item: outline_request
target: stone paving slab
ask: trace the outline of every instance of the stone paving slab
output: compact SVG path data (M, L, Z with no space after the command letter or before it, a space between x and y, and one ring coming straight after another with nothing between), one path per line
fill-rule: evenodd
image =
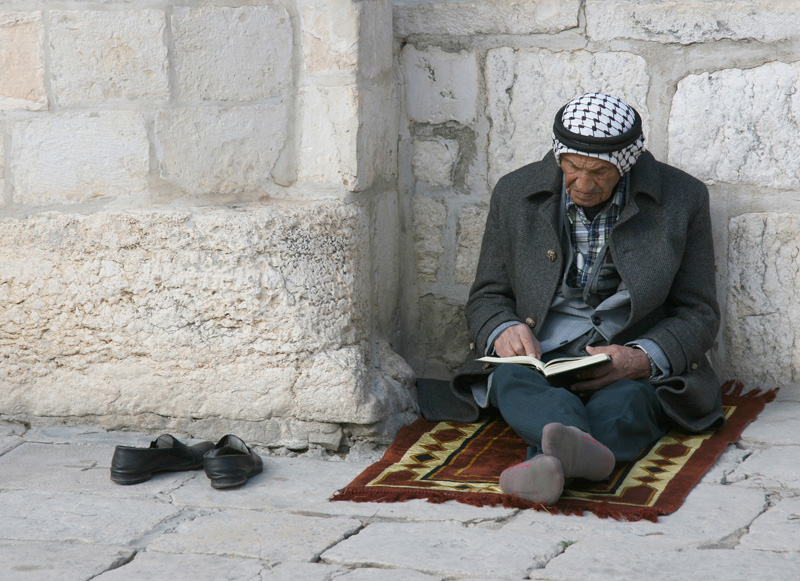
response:
M155 474L151 480L132 486L119 485L110 480L110 463L114 448L104 445L25 442L0 457L0 470L3 474L2 486L6 489L29 489L33 480L38 490L55 490L129 497L134 496L149 497L173 490L186 480L200 476L208 482L201 470Z
M640 581L644 578L673 581L724 579L728 581L784 581L795 578L800 567L800 553L784 554L745 550L687 549L680 539L661 535L637 539L634 544L628 537L599 535L568 547L562 554L550 561L544 569L532 572L529 579L559 581Z
M420 500L397 503L360 503L328 500L336 491L350 483L369 464L296 458L264 457L264 470L260 476L249 480L245 487L228 491L214 490L201 478L186 482L172 494L175 505L214 508L261 509L298 512L305 514L339 516L372 520L390 519L444 521L473 521L504 519L515 513L515 509L505 509L501 507L475 507L455 502L436 504Z
M771 445L800 445L800 432L797 428L800 415L800 402L788 401L779 401L772 404L768 404L759 415L758 420L753 422L746 427L742 434L742 439L746 442L753 442Z
M30 581L47 581L73 579L90 579L112 567L120 565L133 557L134 551L117 547L107 547L94 544L52 542L0 540L0 579L7 581L19 580Z
M503 531L509 533L518 532L530 535L546 536L569 544L598 536L611 534L629 538L630 543L639 538L655 536L681 539L682 546L698 546L718 543L745 528L766 509L767 500L762 490L728 486L716 486L699 484L687 497L681 508L673 514L663 516L655 523L646 520L631 522L600 518L588 513L582 517L558 515L551 515L545 512L524 511L503 527Z
M310 517L288 514L251 511L226 510L180 523L172 532L168 532L151 542L147 549L168 553L194 553L251 558L277 563L287 560L313 562L326 549L358 531L362 525L358 520Z
M104 573L94 579L101 581L139 581L145 579L152 581L156 579L170 580L187 579L194 581L235 581L253 579L259 579L263 572L268 571L268 564L258 560L201 555L182 555L168 554L145 551L139 554L129 563L124 566Z
M800 497L793 497L780 500L775 506L753 521L746 535L742 537L737 548L781 552L800 552Z
M376 566L380 567L411 568L429 574L451 577L480 575L496 579L524 579L530 570L545 563L561 551L559 543L551 538L534 535L515 534L511 535L488 529L447 523L375 523L366 527L357 535L352 536L321 555L324 562L351 567Z
M128 545L169 518L177 515L181 510L169 504L151 499L112 498L96 495L65 492L44 492L30 489L0 492L0 539L79 542L92 543L103 545Z
M237 489L213 490L202 470L158 475L141 485L121 486L109 481L110 457L116 444L147 446L153 435L65 427L20 429L12 422L0 422L0 579L172 580L181 578L328 581L481 581L528 578L546 580L641 579L643 575L660 579L784 580L793 578L800 567L800 528L800 446L774 443L792 439L766 429L729 447L675 513L653 523L558 515L538 511L469 506L453 502L434 504L419 500L399 503L328 502L331 494L347 484L370 463L356 454L357 461L325 460L312 454L290 457L264 454L265 471Z
M755 450L731 475L740 485L760 487L787 495L800 493L800 446L776 446L763 449Z

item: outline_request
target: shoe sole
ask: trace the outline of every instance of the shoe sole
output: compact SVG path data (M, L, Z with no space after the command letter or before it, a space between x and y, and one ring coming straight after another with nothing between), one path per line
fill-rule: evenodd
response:
M124 473L111 470L110 477L113 482L123 485L129 485L141 483L150 480L154 474L169 472L180 472L200 469L204 465L200 464L195 464L185 467L178 467L152 471L147 473Z
M150 480L152 477L152 473L144 474L128 475L120 474L112 472L110 477L112 481L118 484L123 485L129 485L141 483Z
M217 478L209 477L212 488L219 489L230 488L243 485L247 482L249 478L262 472L263 467L246 472L248 473L228 475L224 477Z

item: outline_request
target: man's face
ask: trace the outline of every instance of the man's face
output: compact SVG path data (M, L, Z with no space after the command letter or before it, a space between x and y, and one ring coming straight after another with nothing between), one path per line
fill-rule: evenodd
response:
M565 177L565 183L566 189L572 201L576 204L583 207L593 207L609 199L621 177L615 165L607 161L578 154L570 153L560 154L560 165Z

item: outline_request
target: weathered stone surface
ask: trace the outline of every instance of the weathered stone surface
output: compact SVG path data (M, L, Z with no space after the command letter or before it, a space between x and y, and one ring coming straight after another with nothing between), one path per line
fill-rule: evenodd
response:
M650 81L645 60L640 56L619 52L591 53L584 51L556 52L540 49L523 49L499 48L488 51L486 63L487 110L492 122L489 138L489 181L492 186L507 172L539 159L552 147L552 126L555 113L569 100L588 91L610 92L625 100L641 114L647 132L649 112L646 106L646 99Z
M87 201L96 198L138 194L146 191L149 168L149 146L146 127L142 114L131 111L105 111L96 113L70 112L18 120L10 123L11 147L6 151L7 179L13 180L15 203L41 205Z
M360 47L358 41L359 23L356 4L351 0L333 0L323 3L312 0L298 0L297 4L299 8L304 70L310 73L346 72L357 73L359 51Z
M174 109L163 112L157 116L155 125L156 147L161 177L186 193L213 195L258 191L264 187L286 142L288 119L287 104L283 101L256 105L222 108L210 106Z
M190 555L170 554L148 551L139 553L130 563L93 578L99 581L134 581L147 578L178 579L191 579L199 581L235 581L245 579L273 579L268 575L269 565L261 560L205 555Z
M457 239L457 248L455 270L455 277L458 284L471 285L475 277L488 211L486 205L463 208L459 216Z
M784 494L792 494L797 495L800 490L800 450L795 446L776 446L766 449L757 449L731 474L731 480L737 482L737 486L760 487L773 491L779 491Z
M435 281L439 267L439 257L444 253L443 238L443 230L445 226L446 214L446 205L438 200L416 195L413 199L413 204L415 251L417 270L417 276L424 280Z
M372 82L363 84L359 90L358 118L359 124L356 142L357 152L357 170L354 181L349 188L353 191L363 191L372 186L378 179L390 180L397 177L397 149L399 122L396 112L397 98L393 83Z
M365 568L353 571L341 578L341 581L441 581L444 579L440 576L433 576L408 569L389 569Z
M342 86L304 86L299 91L300 109L307 111L314 111L315 115L303 115L300 124L301 146L298 153L298 181L309 181L332 186L351 188L355 186L357 179L357 169L358 103L359 93L355 84Z
M49 581L53 579L106 579L105 575L97 577L109 568L120 565L133 557L134 550L94 545L30 541L18 541L0 540L0 577L7 580Z
M103 11L51 11L49 40L51 47L52 82L55 101L61 106L137 101L158 104L166 103L169 97L169 89L166 35L166 19L164 11L144 9L111 12Z
M416 180L432 187L446 189L453 186L453 174L458 157L459 149L458 142L454 140L436 138L415 141L413 145L414 151L412 161L412 167Z
M103 545L127 545L166 519L179 513L176 508L164 502L155 502L151 499L146 500L113 498L91 494L13 490L0 493L0 538L8 540L41 541L70 541Z
M598 518L588 513L579 519L569 516L558 516L540 512L526 511L502 528L506 534L520 533L553 539L555 541L569 543L584 542L606 535L627 537L628 543L633 544L641 538L677 539L684 546L713 546L748 526L767 506L766 496L762 490L733 486L711 485L700 484L691 490L684 503L675 513L659 517L656 523L644 520L631 523Z
M222 494L210 487L204 475L187 481L170 494L178 507L200 507L207 509L263 510L320 516L335 516L361 520L432 521L440 522L479 519L485 522L504 522L515 510L499 507L482 507L479 515L475 513L475 507L455 502L434 504L421 500L393 503L362 503L343 501L328 501L334 492L346 486L367 467L370 463L311 459L307 457L290 458L265 456L263 476L251 478L245 486L230 495Z
M224 511L182 522L172 531L161 536L148 546L148 550L180 554L193 553L252 558L274 563L289 561L313 562L327 548L359 530L362 526L359 521L346 519L307 517L288 514L247 511Z
M778 386L782 388L782 398L800 393L800 342L796 341L797 330L800 326L797 292L800 273L796 258L800 251L800 214L746 214L731 219L729 226L727 313L725 331L728 361L736 377L748 384L768 389Z
M765 409L758 415L758 421L753 422L746 427L742 434L742 440L749 443L754 442L760 445L800 445L800 432L795 428L800 417L800 402L779 400L766 405Z
M401 56L405 84L407 113L410 119L415 122L435 124L454 121L464 124L474 123L477 114L478 84L478 72L477 51L447 52L437 47L430 47L422 51L409 43L403 50Z
M738 548L764 551L787 552L800 553L800 497L783 499L752 522L747 533L740 541Z
M349 72L370 79L392 68L392 23L391 2L387 0L354 1L350 0L332 0L324 3L313 0L301 0L297 2L300 11L304 69L310 73Z
M503 544L495 543L501 532L480 528L466 528L458 524L395 524L375 523L323 553L321 561L346 566L362 566L368 563L380 567L408 567L425 573L447 577L466 576L484 576L496 579L523 579L538 563L543 564L559 552L557 541L532 535L503 536ZM484 550L488 546L494 547L491 551ZM473 557L478 554L482 555L479 560Z
M44 31L41 13L0 14L0 111L11 109L39 110L46 109L48 102L44 82L44 70L43 53Z
M727 39L738 40L756 40L769 43L797 37L798 31L794 19L797 7L793 1L751 0L733 2L721 1L671 0L586 0L586 18L587 34L592 40L605 41L621 38L687 44Z
M6 204L4 193L5 189L5 151L4 140L0 138L0 207L5 206ZM0 124L0 130L2 130L2 124Z
M800 562L800 557L797 553L784 555L756 551L736 550L721 550L690 548L677 537L655 536L640 538L633 542L626 536L599 534L568 547L565 552L548 563L544 569L533 571L529 578L537 580L567 580L604 581L611 579L626 581L634 581L642 579L642 568L659 572L657 577L672 581L690 578L695 579L717 579L721 575L728 579L743 581L754 579L776 581L793 577Z
M303 419L316 422L372 424L413 408L410 370L387 346L383 352L385 374L369 360L368 242L364 213L358 205L324 203L130 212L102 212L90 215L46 214L0 222L0 294L6 307L0 315L0 352L4 358L0 408L10 413L49 416L90 416L128 422L148 422L148 416L255 422L263 433L270 419Z
M578 26L579 0L538 0L534 2L521 2L509 0L442 1L394 0L394 23L395 35L406 36L413 34L433 34L467 36L478 34L553 34Z
M236 7L206 6L198 8L174 7L172 18L176 56L176 66L179 100L184 103L200 100L235 101L246 101L285 94L293 82L292 66L293 33L289 16L280 3L261 6L246 6Z
M418 339L422 346L422 353L436 353L435 359L440 360L453 370L463 363L469 352L469 342L463 306L431 294L427 294L419 298L419 309L420 315Z
M751 69L730 69L688 76L679 82L673 101L669 124L669 162L704 180L754 184L764 188L800 188L800 174L792 169L800 150L800 63L773 62ZM702 112L703 122L697 123L698 112Z

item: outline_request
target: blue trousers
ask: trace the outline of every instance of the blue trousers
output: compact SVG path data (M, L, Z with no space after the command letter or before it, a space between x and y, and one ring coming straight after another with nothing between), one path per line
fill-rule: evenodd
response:
M529 458L541 452L542 430L546 424L553 422L576 427L588 433L611 450L618 463L634 460L643 449L667 433L670 423L655 395L655 389L649 382L642 380L619 380L585 397L578 396L567 389L552 387L541 373L518 364L502 364L493 372L490 395L490 402L498 408L504 419L529 446Z

